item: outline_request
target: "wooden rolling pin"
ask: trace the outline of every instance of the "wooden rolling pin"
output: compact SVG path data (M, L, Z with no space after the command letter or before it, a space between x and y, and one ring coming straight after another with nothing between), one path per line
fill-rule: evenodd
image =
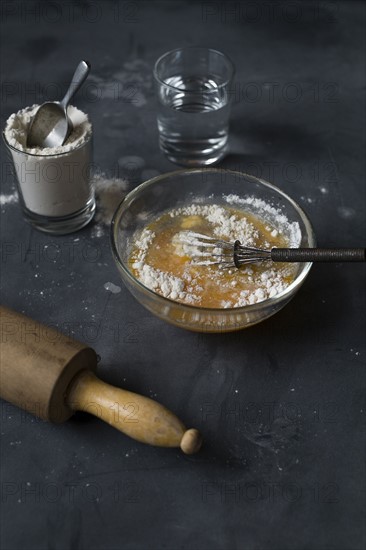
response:
M1 329L1 358L0 397L48 421L60 423L66 420L77 410L85 411L91 413L132 438L147 444L168 447L180 447L185 454L192 454L199 450L201 443L200 433L195 429L187 430L181 421L165 407L146 397L106 384L96 377L97 355L93 349L27 317L0 305Z

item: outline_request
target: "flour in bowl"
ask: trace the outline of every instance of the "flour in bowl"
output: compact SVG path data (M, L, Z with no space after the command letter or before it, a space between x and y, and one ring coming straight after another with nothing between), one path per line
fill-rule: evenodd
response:
M255 304L274 297L285 290L295 278L298 269L296 264L275 264L271 262L250 265L239 270L235 268L227 270L220 269L218 265L202 266L194 263L189 251L180 241L179 236L182 231L190 230L198 233L232 242L239 240L244 245L265 248L292 246L298 246L301 239L300 229L297 223L290 223L281 212L267 205L269 209L263 209L263 217L254 214L250 207L264 207L251 197L248 198L247 209L241 209L232 196L224 197L224 204L205 204L200 201L167 212L146 226L135 236L129 263L130 268L135 277L148 288L169 299L190 305L211 308L234 308Z

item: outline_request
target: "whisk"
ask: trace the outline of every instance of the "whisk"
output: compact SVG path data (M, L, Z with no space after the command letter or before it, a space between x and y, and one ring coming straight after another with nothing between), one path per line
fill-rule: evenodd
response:
M240 268L244 265L268 261L279 262L366 262L366 248L281 248L263 249L252 247L242 245L239 240L231 242L210 237L206 235L190 231L182 231L179 236L180 242L186 246L186 250L191 254L192 260L195 265L218 265L222 268Z

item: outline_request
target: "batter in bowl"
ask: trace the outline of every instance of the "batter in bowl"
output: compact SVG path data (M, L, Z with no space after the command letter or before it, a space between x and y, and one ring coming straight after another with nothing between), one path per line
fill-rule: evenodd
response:
M300 240L297 224L289 224L279 212L276 224L256 215L244 208L232 206L228 199L225 204L206 204L198 202L166 212L148 224L135 236L129 262L129 267L136 278L144 285L160 295L178 302L208 308L235 308L257 303L275 296L285 290L295 278L297 273L297 264L285 264L268 262L250 265L241 269L223 269L216 265L204 266L195 264L190 248L181 243L180 234L187 230L233 242L237 239L244 245L268 249L275 247L297 246L293 239Z

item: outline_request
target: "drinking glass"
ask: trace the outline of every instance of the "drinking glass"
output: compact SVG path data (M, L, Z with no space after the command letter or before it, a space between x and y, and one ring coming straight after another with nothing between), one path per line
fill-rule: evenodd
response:
M160 147L170 161L181 165L194 167L210 165L221 159L227 150L229 123L231 88L235 70L233 63L225 54L216 50L199 47L190 47L167 52L156 61L154 69L155 86L158 100L158 112L157 116Z

